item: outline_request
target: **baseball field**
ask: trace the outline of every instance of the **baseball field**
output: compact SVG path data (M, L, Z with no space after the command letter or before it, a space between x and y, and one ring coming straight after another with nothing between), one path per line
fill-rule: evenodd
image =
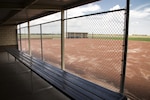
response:
M104 38L87 38L69 39L65 39L65 70L88 80L92 82L118 92L119 91L120 81L122 66L123 43L122 38L119 37L115 38L107 38L103 37ZM129 97L134 100L149 100L150 98L150 64L150 37L148 36L131 36L130 38L129 36L128 48L127 65L126 72L125 93ZM60 68L61 58L61 41L59 37L59 36L56 38L43 38L42 42L43 52L43 59L47 62L55 66ZM40 59L42 59L41 54L41 40L37 38L33 38L35 39L31 39L31 49L32 55ZM28 47L27 44L27 40L23 39L22 41L23 51L26 51Z

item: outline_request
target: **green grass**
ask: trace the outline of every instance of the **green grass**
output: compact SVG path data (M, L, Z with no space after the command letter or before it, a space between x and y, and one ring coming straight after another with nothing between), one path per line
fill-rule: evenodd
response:
M112 40L123 40L123 35L118 35L120 34L116 35L118 34L88 34L88 38L99 39Z
M123 40L123 35L118 35L120 34L116 35L118 34L95 34L91 35L93 34L88 34L88 38L99 39L103 39L108 40L106 39L113 40ZM135 41L146 41L150 42L150 36L129 36L128 40Z
M129 36L129 40L138 41L146 41L150 42L150 36Z
M61 38L61 35L59 34L44 34L43 33L42 38L46 39L50 39ZM40 34L31 34L30 37L32 39L40 39L41 38ZM28 39L28 34L22 34L21 37L23 39Z
M98 39L113 40L123 40L123 35L115 34L88 34L88 38ZM150 42L150 36L129 36L128 40L129 39L131 41L145 41ZM59 34L44 34L43 33L42 38L47 39L54 39L61 38L61 35ZM38 34L31 34L30 37L32 39L36 39L40 38L40 35ZM22 34L21 37L23 39L27 39L28 37L28 35L26 34Z
M46 39L47 38L52 38L50 39L57 38L61 38L61 34L52 34L48 35L44 34L46 35L42 35L42 38Z

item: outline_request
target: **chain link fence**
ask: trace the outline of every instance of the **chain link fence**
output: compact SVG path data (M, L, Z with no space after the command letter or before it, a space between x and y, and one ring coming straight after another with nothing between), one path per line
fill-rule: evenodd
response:
M31 51L31 55L39 59L42 59L41 53L42 55L41 50L41 36L40 25L33 25L35 26L31 26L30 29L30 43Z
M109 89L119 92L120 85L122 62L123 47L124 29L124 17L125 9L120 9L118 10L110 11L91 14L73 17L64 19L66 27L65 28L65 70L70 72L76 75L92 82ZM28 36L28 28L24 27L20 28L20 36L18 33L18 43L20 50L27 53L31 52L31 55L37 58L47 62L52 65L61 68L61 55L62 57L61 50L61 20L56 20L45 23L31 26L30 27L30 36ZM30 51L29 49L30 46Z
M20 29L20 33L21 37L20 36L21 40L21 44L22 48L21 46L23 52L30 54L29 53L29 48L28 35L28 28L26 27L24 27Z
M60 26L61 22L60 20L55 20L57 21L51 21L53 22L46 23L42 25L42 39L43 43L42 41L43 45L43 60L55 66L60 68L61 64L61 34L60 30L61 30Z
M67 24L67 28L66 33L71 36L70 38L66 39L65 58L65 66L66 70L92 82L118 92L120 87L120 81L121 75L120 77L122 65L123 42L124 34L124 15L125 11L126 10L122 9L121 10L111 11L101 13L97 13L89 15L81 16L77 17L69 18L66 20ZM87 37L83 37L83 34L87 35ZM73 33L74 35L71 34Z

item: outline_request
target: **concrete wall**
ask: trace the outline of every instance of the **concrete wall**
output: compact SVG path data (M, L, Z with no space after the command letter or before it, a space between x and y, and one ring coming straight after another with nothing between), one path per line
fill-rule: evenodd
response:
M3 48L8 46L13 47L17 47L17 38L16 34L17 36L16 32L17 26L15 25L11 26L0 26L0 49L4 49Z

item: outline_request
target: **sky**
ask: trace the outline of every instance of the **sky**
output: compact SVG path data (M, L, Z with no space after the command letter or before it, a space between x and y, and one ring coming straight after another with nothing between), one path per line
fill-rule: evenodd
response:
M149 34L150 36L150 27L149 29L150 23L150 0L131 0L131 2L130 9L131 7L130 14L130 28L129 26L130 30L130 33L135 34L133 33L140 34Z
M123 24L121 24L124 20L124 13L122 10L121 12L112 14L107 14L100 16L95 16L84 18L76 19L72 20L68 20L67 22L68 28L67 26L67 31L79 31L93 33L93 32L96 33L105 34L110 32L111 31L111 33L115 33L117 34L122 32ZM146 34L150 35L150 27L149 29L150 23L150 0L130 0L130 9L129 30L129 34L141 34L146 35ZM110 0L102 0L97 2L96 2L86 5L78 7L72 9L67 11L67 16L68 18L78 16L94 13L99 12L108 11L118 9L125 8L126 4L126 0L111 0L111 3ZM54 20L60 19L60 13L56 13L56 14L44 17L30 22L32 26L33 25L38 24ZM47 32L49 31L49 27L51 27L51 32L58 33L56 32L60 32L60 27L53 27L55 26L59 26L60 24L60 22L54 22L56 23L46 24L42 26L43 30L43 32ZM33 28L33 30L31 26L31 31L36 33L36 28ZM121 27L120 30L115 27ZM22 26L26 25L27 24L23 24ZM86 28L85 26L86 24Z

